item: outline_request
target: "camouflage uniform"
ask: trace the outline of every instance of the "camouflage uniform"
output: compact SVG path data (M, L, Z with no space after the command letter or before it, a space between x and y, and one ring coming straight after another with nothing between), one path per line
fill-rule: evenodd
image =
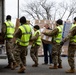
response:
M61 54L61 45L58 43L54 41L54 38L57 34L58 36L59 30L60 29L56 28L55 29L48 33L46 31L44 34L52 37L52 47L53 45L52 50L52 61L54 65L57 64L55 65L60 64L57 66L61 65L62 67L61 63L62 65L62 61L60 56ZM51 69L50 66L49 68ZM60 68L60 67L59 66L59 68Z
M19 29L15 32L13 41L15 42L17 41L17 42L14 49L14 56L17 63L18 64L20 65L20 69L19 69L18 73L24 72L24 71L26 67L25 68L26 64L26 60L27 50L28 44L27 46L23 46L19 44L21 43L18 41L16 40L19 39L22 37L22 31ZM32 32L33 31L29 31L31 32L30 37L27 38L31 38ZM31 30L31 27L30 28ZM14 40L15 38L15 41Z
M72 37L76 35L76 26L74 27L73 27L67 37L63 39L63 42L66 42L68 39L70 42L69 41L68 54L68 60L69 66L72 68L70 69L75 69L74 58L76 47L76 42L72 42L69 40L71 40Z
M30 51L30 55L33 60L35 63L35 64L31 66L36 66L34 65L38 66L38 50L40 46L41 45L34 44L40 35L39 34L38 32L34 37L31 38L32 42L33 41L35 42L33 43Z
M40 46L38 45L33 46L35 47L31 47L30 53L31 57L35 63L36 64L38 65L38 50Z
M26 55L27 47L21 46L17 44L16 43L14 50L14 56L17 63L18 64L27 66L26 65ZM20 56L21 56L21 57L20 58Z
M26 65L26 55L27 47L20 46L19 43L20 42L17 42L14 49L14 55L15 59L18 64ZM19 28L19 30L15 32L14 37L16 37L20 38L22 34L21 30ZM21 57L20 58L20 56L21 56Z
M61 46L59 44L55 43L53 43L52 54L52 60L54 64L58 64L57 63L61 64L62 63L61 56L60 57L61 53Z
M13 39L11 38L7 38L7 37L3 39L7 40L5 42L6 47L6 51L8 59L8 67L10 67L11 66L11 62L15 62L15 60L13 54L13 48L14 48L13 44L14 44L11 40ZM5 28L7 28L5 22L2 27L2 36L5 37L7 29Z
M8 60L9 65L10 64L12 64L10 63L15 61L13 53L13 49L14 47L12 41L11 43L11 39L6 39L6 49Z

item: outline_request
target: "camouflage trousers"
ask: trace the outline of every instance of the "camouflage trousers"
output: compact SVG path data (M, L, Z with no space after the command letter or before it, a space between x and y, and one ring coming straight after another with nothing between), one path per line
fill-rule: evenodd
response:
M6 50L8 61L9 64L11 64L11 62L15 61L13 53L14 44L15 43L11 42L11 39L7 39L9 40L6 40Z
M27 46L21 46L16 44L14 50L14 56L17 63L18 64L21 66L19 67L26 66L26 58Z
M38 50L40 46L38 45L33 46L35 47L31 47L30 54L31 57L35 63L36 65L38 62Z
M56 63L61 64L62 63L61 56L60 57L61 53L61 46L57 44L53 44L52 51L52 60L53 64L58 64Z
M68 61L69 65L73 70L75 67L75 62L74 57L76 49L76 45L69 45L68 50Z

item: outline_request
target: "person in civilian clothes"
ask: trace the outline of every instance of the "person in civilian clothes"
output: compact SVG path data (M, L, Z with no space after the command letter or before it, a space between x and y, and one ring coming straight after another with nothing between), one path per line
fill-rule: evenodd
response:
M49 64L47 63L52 64L52 59L51 55L52 49L52 44L49 44L45 42L42 40L43 47L44 55L44 63L42 63L42 65L46 65ZM45 24L44 27L49 30L53 30L49 27L49 24ZM48 55L49 52L49 57Z

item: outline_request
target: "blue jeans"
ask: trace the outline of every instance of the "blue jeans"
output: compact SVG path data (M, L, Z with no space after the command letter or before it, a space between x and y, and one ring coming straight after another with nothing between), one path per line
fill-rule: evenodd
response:
M47 44L43 43L44 56L44 63L47 64L48 64L48 61L51 65L52 61L51 53L52 51L52 45L51 44ZM49 60L48 57L48 53L49 55Z

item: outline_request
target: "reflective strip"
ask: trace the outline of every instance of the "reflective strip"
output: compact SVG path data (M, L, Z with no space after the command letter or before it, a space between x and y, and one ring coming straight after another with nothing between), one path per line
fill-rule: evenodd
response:
M31 34L31 32L24 32L26 33L22 33L22 35L27 34Z
M39 30L37 30L34 34L35 37L38 31L39 35L38 38L35 42L34 40L33 46L37 45L41 45L41 36L40 38L41 35Z
M18 42L27 43L30 41L23 42L25 41L21 41L19 38L18 41Z
M20 45L25 46L27 46L29 44L29 40L31 33L31 29L28 25L27 28L24 24L23 26L20 26L20 28L22 32L22 34L21 39L18 40Z
M71 38L71 42L75 42L76 44L76 35ZM71 28L71 29L76 26L76 24L73 24Z
M55 40L60 40L62 38L55 38Z
M33 43L33 47L34 46L36 45L34 44L41 45L36 43L41 43L41 41L35 41L37 42Z
M61 30L63 30L63 28L64 27L60 26Z
M62 34L63 26L59 26L58 29L59 29L59 33L58 33L57 37L54 38L54 39L57 43L61 41L59 40L62 40L61 35L62 37Z
M9 27L14 28L14 26L12 26L9 22L7 23L11 26L6 26Z
M8 33L5 35L12 35L14 34Z
M14 28L14 26L7 26L8 28L12 27L10 28Z
M29 33L28 31L27 33L27 30L25 26L23 26L26 32L24 33L22 33L22 35L27 34L31 34L31 28Z
M40 41L35 41L38 42L42 42Z

